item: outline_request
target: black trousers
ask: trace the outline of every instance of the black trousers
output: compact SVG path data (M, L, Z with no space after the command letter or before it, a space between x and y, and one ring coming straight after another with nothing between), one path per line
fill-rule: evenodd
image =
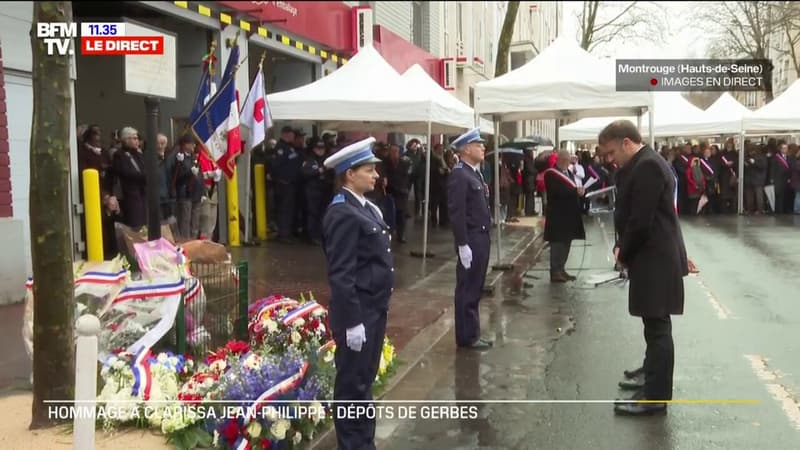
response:
M333 334L336 344L335 357L336 374L334 384L334 401L372 401L372 387L378 371L387 321L387 311L366 313L364 324L366 340L359 353L347 347L345 330ZM340 412L343 408L367 407L372 404L358 403L335 403L334 424L336 429L338 450L375 450L375 418L370 419L365 415L354 417L352 412L346 415Z
M397 238L400 239L405 237L406 223L406 216L407 206L409 202L407 197L394 197L394 216L395 228L397 232Z
M785 207L786 202L785 201L787 188L781 189L775 189L775 207L773 212L776 214L783 214L786 212Z
M472 259L470 269L465 269L458 257L457 265L455 299L455 323L456 345L461 346L467 346L472 344L480 338L480 327L479 304L485 282L486 273L488 266L490 250L490 237L488 232L468 232L467 241L472 253Z
M644 326L644 336L646 343L646 351L644 363L645 381L644 390L645 398L649 400L671 400L673 389L674 347L672 335L671 318L669 316L662 318L642 318Z
M318 189L307 187L305 191L306 211L306 229L311 240L322 241L322 221L325 208L325 203L327 199L326 193Z
M525 192L525 216L531 216L536 215L535 190L533 189Z
M565 272L565 267L570 251L571 245L571 241L567 241L565 242L550 242L550 271L551 275Z
M288 184L277 182L275 184L275 197L278 233L280 238L290 238L294 232L293 227L296 215L296 209L295 204L297 197L297 188L295 184Z

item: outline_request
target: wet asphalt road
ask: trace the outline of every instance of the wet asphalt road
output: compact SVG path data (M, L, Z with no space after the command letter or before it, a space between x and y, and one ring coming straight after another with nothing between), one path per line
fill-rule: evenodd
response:
M537 263L529 253L520 258L521 271L505 276L495 297L482 302L483 333L495 339L495 348L485 353L455 351L452 331L439 341L385 399L490 400L479 405L477 420L380 420L377 433L379 449L404 449L800 449L800 217L719 217L684 220L683 229L689 255L701 272L685 278L686 314L672 318L676 353L674 400L756 400L757 404L696 403L672 404L666 417L634 418L614 416L612 404L506 404L491 400L611 400L629 395L616 387L624 369L640 365L644 351L641 321L627 315L627 288L611 284L594 288L584 282L608 271L612 264L607 245L611 230L598 226L594 219L587 219L587 241L574 241L567 269L580 279L568 285L551 285L547 277L547 249Z

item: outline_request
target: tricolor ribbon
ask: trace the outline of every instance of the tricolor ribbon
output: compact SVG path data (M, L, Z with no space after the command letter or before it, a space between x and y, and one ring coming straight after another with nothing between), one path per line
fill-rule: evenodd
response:
M674 208L676 215L678 214L678 181L677 176L673 175L674 179L674 187L673 194L674 194L673 198Z
M251 448L249 444L249 441L240 436L238 440L236 442L234 446L234 450L250 450Z
M564 174L558 170L552 168L547 170L545 173L550 172L556 175L562 179L562 180L573 188L577 188L577 187L574 181Z
M198 297L201 291L201 284L198 278L192 278L190 281L190 287L187 289L184 301L184 304L187 305L191 303L194 299Z
M285 325L289 325L293 322L323 308L322 306L315 302L309 302L299 308L293 310L284 315L280 320Z
M257 315L258 319L261 320L270 312L281 308L285 306L292 308L298 307L298 302L294 300L288 299L283 299L266 305L260 309Z
M591 165L590 166L589 164L588 169L592 175L592 177L598 180L602 179L601 178L599 175Z
M183 280L172 283L167 283L139 286L128 286L122 290L113 303L116 304L125 301L136 299L142 299L156 297L165 297L182 293L187 289Z
M700 158L700 161L703 166L709 173L710 171L710 175L714 175L715 173L715 171L713 169L704 159Z
M785 169L789 169L789 165L787 161L784 156L780 153L777 153L776 156L777 158L781 163L784 167Z
M683 160L688 164L689 163L689 159L684 155L680 155Z
M132 362L132 369L134 377L134 384L132 390L132 396L138 396L142 394L144 401L149 400L152 383L152 378L148 359L150 355L150 349L147 347L142 347Z
M123 269L116 273L93 271L86 272L81 276L74 280L74 285L77 286L83 284L117 284L122 282L125 280L127 271ZM33 286L33 277L28 277L25 284L27 289L31 289Z
M260 405L276 398L297 387L304 378L309 367L309 362L304 362L297 373L285 379L263 393L258 397L248 409L248 413L244 416L244 422L242 426L247 426L254 416Z

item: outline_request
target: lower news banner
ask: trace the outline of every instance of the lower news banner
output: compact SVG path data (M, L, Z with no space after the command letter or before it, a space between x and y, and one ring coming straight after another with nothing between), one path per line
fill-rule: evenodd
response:
M329 419L347 419L351 420L366 419L391 419L472 420L479 418L479 407L472 405L426 404L379 404L359 403L355 404L311 402L298 404L294 403L253 406L219 403L208 405L185 404L181 405L167 404L146 404L130 403L94 405L93 404L59 405L54 404L48 405L48 417L53 420L73 420L77 418L99 420L108 419L122 421L142 419L146 420L182 417L198 420L213 419L243 419L247 420L264 419L272 421L279 420L310 420L316 423Z

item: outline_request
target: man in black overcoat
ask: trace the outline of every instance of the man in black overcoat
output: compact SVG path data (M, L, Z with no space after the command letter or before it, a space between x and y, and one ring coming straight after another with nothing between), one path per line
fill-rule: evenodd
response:
M550 243L550 282L555 283L563 283L577 279L566 272L565 266L569 253L572 240L585 239L585 232L582 217L582 198L585 189L577 186L572 172L568 170L571 160L571 154L566 150L559 150L556 167L546 170L544 176L547 199L545 222L544 240Z
M651 148L644 144L635 125L625 120L612 122L600 134L598 140L604 152L611 153L618 164L627 166L626 175L620 180L626 184L620 187L615 218L615 226L619 236L617 255L618 262L628 268L629 284L629 314L643 319L646 347L644 367L645 379L643 389L632 399L639 400L661 401L656 403L617 403L615 413L625 415L649 415L666 413L667 406L665 401L672 400L674 356L671 321L671 315L682 315L684 307L684 292L683 279L688 273L688 263L681 231L674 205L676 179L667 162Z

